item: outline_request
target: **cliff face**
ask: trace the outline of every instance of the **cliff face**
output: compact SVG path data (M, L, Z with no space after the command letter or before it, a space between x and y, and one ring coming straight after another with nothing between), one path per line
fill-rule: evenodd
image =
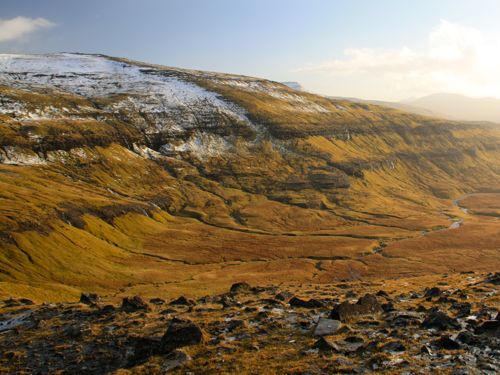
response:
M60 54L52 55L0 55L0 230L4 251L0 262L1 280L49 280L79 285L98 279L104 286L107 275L114 274L116 285L131 277L123 259L148 250L170 259L197 263L290 257L326 256L321 249L338 246L339 257L355 248L359 253L375 251L380 242L414 236L420 231L449 225L449 217L442 212L450 206L447 199L474 191L500 188L500 131L477 125L441 121L373 105L330 99L294 90L280 83L255 78L177 69L96 55ZM201 253L173 248L167 257L162 251L169 246L173 233L161 240L151 238L154 234L183 228L193 234L220 229L236 235L227 255L213 233L201 245ZM286 238L286 246L256 241L254 234ZM73 254L89 275L76 277L69 253ZM290 236L306 236L301 244L289 244ZM340 240L354 243L339 245Z

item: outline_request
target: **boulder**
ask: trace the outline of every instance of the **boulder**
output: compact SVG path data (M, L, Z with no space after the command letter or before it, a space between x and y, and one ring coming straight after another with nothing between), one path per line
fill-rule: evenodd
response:
M163 336L160 343L160 350L163 352L169 352L182 347L201 344L206 341L206 335L198 325L189 320L175 318L171 320L167 330Z
M313 335L316 336L325 336L334 334L341 326L342 325L340 321L336 320L328 319L324 318L320 318L317 324L314 329Z
M149 311L149 305L139 296L134 296L132 297L127 297L122 300L122 307L121 305L122 310L126 312L145 311Z
M433 328L441 330L454 329L459 328L460 326L457 320L448 316L444 312L438 311L431 311L422 323L422 327L427 328Z
M330 319L339 320L345 322L361 316L372 315L384 312L383 311L382 307L377 300L376 296L369 294L367 294L358 300L356 304L352 304L346 301L336 306L331 312L329 317Z
M89 305L93 305L97 304L100 300L99 296L95 293L81 293L80 299L80 303L81 303Z

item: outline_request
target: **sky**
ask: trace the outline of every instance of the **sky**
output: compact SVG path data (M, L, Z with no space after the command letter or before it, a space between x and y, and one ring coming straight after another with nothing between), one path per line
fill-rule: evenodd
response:
M99 53L166 65L255 76L280 81L298 81L306 90L326 95L397 101L443 92L457 93L475 97L500 97L500 0L250 0L72 0L0 0L0 53L31 53L76 52Z

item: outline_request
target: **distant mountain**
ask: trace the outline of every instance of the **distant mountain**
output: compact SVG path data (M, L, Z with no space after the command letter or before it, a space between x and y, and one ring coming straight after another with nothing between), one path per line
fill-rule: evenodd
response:
M449 118L441 114L422 107L420 107L402 102L396 102L376 100L361 99L357 98L332 97L332 99L342 99L351 101L356 103L360 103L371 104L391 108L403 111L420 115L427 116L442 118Z
M288 81L284 82L280 82L283 84L295 90L299 90L302 91L303 89L303 88L300 83L293 81Z
M400 104L421 108L441 115L450 119L472 121L487 121L500 123L500 99L492 98L473 98L457 94L443 93L429 95L415 100L404 102Z

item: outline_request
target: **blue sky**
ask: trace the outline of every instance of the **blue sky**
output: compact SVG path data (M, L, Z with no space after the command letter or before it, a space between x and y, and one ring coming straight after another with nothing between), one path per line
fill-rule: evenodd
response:
M486 77L494 73L487 60L500 63L499 48L495 41L499 39L500 0L422 0L416 1L394 0L265 0L240 1L236 0L141 0L88 0L84 1L56 0L0 0L0 53L24 52L35 53L70 51L101 53L174 66L252 75L277 80L298 80L307 90L334 95L397 100L439 91L452 91L474 96L500 96L500 74L488 83Z

